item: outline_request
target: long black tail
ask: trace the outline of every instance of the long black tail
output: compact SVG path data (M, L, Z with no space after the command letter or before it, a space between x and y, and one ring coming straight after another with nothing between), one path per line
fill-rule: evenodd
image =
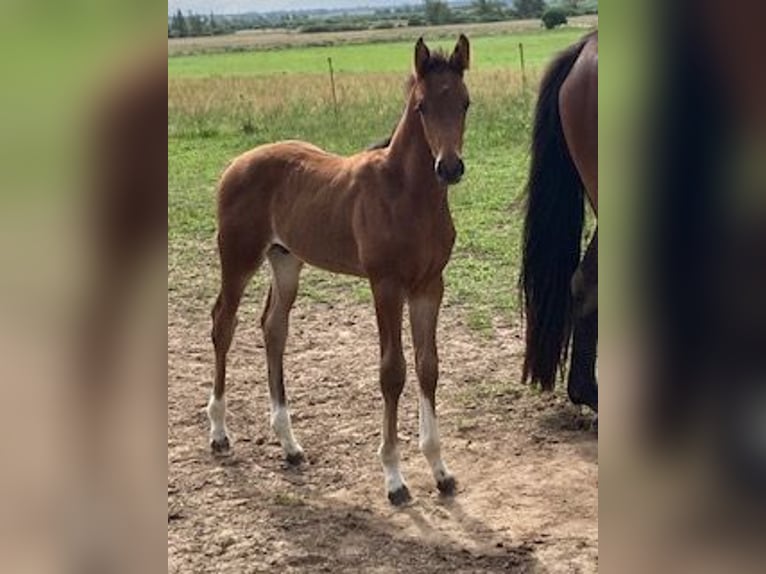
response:
M584 213L583 184L569 153L561 125L559 107L559 91L586 42L587 37L560 54L547 70L541 84L535 114L523 241L523 260L520 281L526 318L526 348L523 372L523 381L539 382L544 390L553 390L558 370L566 356L571 333L571 301L570 280L579 262Z

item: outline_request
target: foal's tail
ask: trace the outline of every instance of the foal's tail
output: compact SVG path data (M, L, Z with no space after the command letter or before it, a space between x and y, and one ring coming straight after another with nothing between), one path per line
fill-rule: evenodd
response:
M580 246L584 214L582 181L570 156L561 126L559 107L559 91L586 42L587 37L560 54L548 68L542 81L535 113L523 240L523 263L519 282L522 293L526 320L526 347L523 371L523 381L539 382L544 390L553 389L557 372L566 355L571 333L571 301L570 280L580 260Z

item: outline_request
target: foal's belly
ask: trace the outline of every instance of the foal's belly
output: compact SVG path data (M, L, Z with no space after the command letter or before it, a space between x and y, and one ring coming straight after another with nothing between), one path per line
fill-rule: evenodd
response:
M352 229L350 215L345 214L340 206L324 206L312 205L310 201L291 206L287 213L275 213L273 225L274 229L274 242L281 245L301 260L311 265L331 272L359 276L366 276L359 259L358 248Z
M361 277L365 277L366 275L355 253L345 256L341 255L342 249L335 249L319 248L308 246L301 242L278 242L301 260L310 265L331 272Z

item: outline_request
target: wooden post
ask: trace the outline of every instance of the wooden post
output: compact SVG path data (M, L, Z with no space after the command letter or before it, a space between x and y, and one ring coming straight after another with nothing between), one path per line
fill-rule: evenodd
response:
M523 44L520 42L518 45L519 51L521 72L522 76L522 86L525 93L526 93L527 87L524 53Z
M530 116L530 105L527 81L525 63L523 44L521 42L518 44L519 50L520 63L522 78L522 100L524 108L524 112L525 122Z
M338 109L336 91L334 79L334 74L331 56L327 58L329 68L331 87L332 96L334 109L334 114L337 123L338 117Z

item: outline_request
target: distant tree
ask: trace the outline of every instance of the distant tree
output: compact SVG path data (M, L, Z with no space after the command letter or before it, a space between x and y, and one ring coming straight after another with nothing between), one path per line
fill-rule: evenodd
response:
M446 2L439 0L425 0L425 17L427 22L432 25L448 23L451 19L452 14Z
M541 17L546 8L545 1L543 0L515 0L514 5L514 10L517 16L517 17L526 19L537 18Z
M185 37L189 35L189 30L188 25L184 16L180 9L174 14L171 20L170 28L172 35L176 37Z
M189 28L189 35L196 37L204 35L205 31L205 26L203 18L199 15L190 12L187 16L188 30Z
M474 0L472 3L472 10L482 19L488 19L503 16L505 6L503 2L499 0Z
M567 16L565 10L559 7L552 7L545 11L542 17L542 21L546 29L552 29L558 26L567 24Z

